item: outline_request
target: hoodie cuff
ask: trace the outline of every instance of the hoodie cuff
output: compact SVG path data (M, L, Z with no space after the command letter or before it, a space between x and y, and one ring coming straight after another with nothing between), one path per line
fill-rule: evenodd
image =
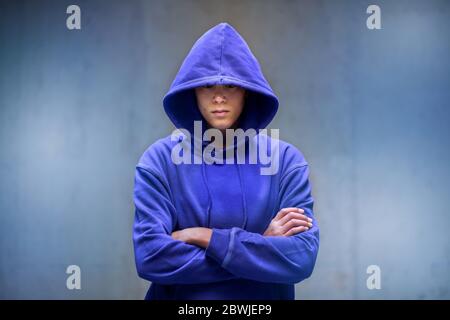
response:
M223 268L224 261L226 257L229 250L230 236L230 229L221 229L213 228L212 233L208 247L206 248L205 255L210 257L217 261Z

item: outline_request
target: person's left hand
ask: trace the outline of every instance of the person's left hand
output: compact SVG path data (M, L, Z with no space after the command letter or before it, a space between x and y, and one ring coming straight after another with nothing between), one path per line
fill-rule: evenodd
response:
M191 227L193 228L188 228L176 231L171 234L173 239L185 242L191 244L206 248L208 247L212 232L212 230L208 228L198 227Z

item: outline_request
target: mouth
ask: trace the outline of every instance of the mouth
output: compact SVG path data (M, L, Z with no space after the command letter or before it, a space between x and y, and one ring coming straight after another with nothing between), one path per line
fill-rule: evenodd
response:
M223 109L220 109L212 111L213 114L217 116L224 116L230 111Z

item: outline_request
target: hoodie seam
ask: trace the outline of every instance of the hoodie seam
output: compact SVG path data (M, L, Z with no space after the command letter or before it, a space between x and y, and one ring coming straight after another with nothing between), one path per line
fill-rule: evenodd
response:
M228 250L224 258L222 265L225 269L231 259L234 247L235 238L235 234L237 230L237 228L232 228L230 232L230 241L228 246Z
M309 166L308 165L308 163L300 163L302 164L297 164L293 165L287 169L285 173L284 173L280 179L280 184L282 184L285 178L294 171L301 168Z
M156 170L152 169L151 168L141 164L139 164L135 167L138 168L140 168L154 175L159 179L165 184L163 181L164 181L162 177Z
M170 200L173 204L174 202L172 196L171 188L169 186L166 182L166 179L154 169L150 168L140 163L137 166L136 164L136 169L140 168L141 169L156 177L164 187L168 193L170 197Z
M223 27L221 37L221 44L219 62L219 76L222 76L222 62L223 54L224 38L224 34L225 32Z

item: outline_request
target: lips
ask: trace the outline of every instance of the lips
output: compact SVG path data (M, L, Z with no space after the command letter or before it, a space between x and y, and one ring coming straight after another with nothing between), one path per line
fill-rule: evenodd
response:
M224 116L230 111L223 109L220 109L212 111L213 114L217 116Z

